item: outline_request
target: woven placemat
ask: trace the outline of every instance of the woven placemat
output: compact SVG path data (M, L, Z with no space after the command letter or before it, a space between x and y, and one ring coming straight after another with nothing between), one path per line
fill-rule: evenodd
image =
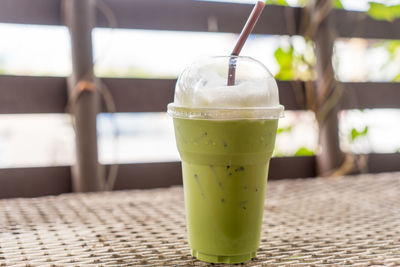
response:
M190 256L186 238L183 196L182 188L177 188L106 193L78 194L68 194L55 197L46 197L30 199L0 200L0 266L202 266L208 265ZM377 174L334 179L326 178L273 181L268 183L261 245L256 259L243 265L247 266L300 265L371 265L400 266L400 173Z

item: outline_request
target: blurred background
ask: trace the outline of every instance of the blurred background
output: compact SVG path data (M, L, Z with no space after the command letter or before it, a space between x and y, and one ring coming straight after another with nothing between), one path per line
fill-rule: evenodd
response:
M239 36L233 33L104 28L94 28L92 33L94 68L97 77L155 79L175 79L186 65L205 56L229 54ZM67 166L75 163L75 138L70 116L66 114L47 113L43 114L0 114L0 168ZM123 163L170 162L180 161L175 144L172 121L164 112L126 112L122 113L102 113L97 116L97 127L99 160L101 164ZM72 71L70 38L68 28L64 26L35 25L0 23L0 74L23 76L70 76ZM345 38L335 38L333 55L334 75L339 82L400 82L400 40ZM343 110L338 113L339 125L340 149L346 153L356 154L375 153L400 153L400 109L381 108L377 109L353 109ZM292 80L307 81L315 79L314 67L316 60L313 42L300 36L252 34L240 54L253 57L264 63L278 80ZM285 112L285 118L280 120L274 157L311 156L318 152L318 128L313 111L296 111L290 110ZM400 16L400 1L369 0L336 0L332 2L335 9L353 11L371 19L392 23ZM300 7L306 5L306 0L268 0L267 4ZM229 0L239 5L252 3L256 1ZM357 33L357 25L349 25L353 32Z

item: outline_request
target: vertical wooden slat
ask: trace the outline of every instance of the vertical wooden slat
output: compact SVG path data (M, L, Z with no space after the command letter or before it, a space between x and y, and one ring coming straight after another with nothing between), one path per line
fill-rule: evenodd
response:
M323 20L314 37L316 48L317 65L316 63L317 79L316 83L317 87L317 105L320 111L324 105L328 97L332 95L334 89L334 73L332 63L334 37L331 25L330 17L328 16ZM339 143L338 126L338 120L337 115L338 109L338 105L334 105L324 117L319 120L319 140L320 150L317 156L317 174L322 175L331 173L334 169L339 167L343 160L343 155L340 149ZM317 0L317 5L320 7L327 3L328 1L330 5L332 0ZM324 87L328 86L327 92Z
M73 114L75 122L76 142L76 163L73 167L72 172L72 181L74 191L97 191L103 189L103 180L101 168L98 162L97 135L96 126L96 117L100 107L99 94L93 86L94 82L91 33L94 23L94 3L90 0L64 0L65 16L66 22L70 32L71 40L72 68L72 75L69 81L69 90L70 98L76 99L71 104Z

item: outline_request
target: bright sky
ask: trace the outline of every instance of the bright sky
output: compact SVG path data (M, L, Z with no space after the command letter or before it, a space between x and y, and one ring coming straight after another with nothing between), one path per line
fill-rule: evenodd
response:
M236 34L221 33L181 32L114 29L94 29L93 34L94 52L96 64L96 73L100 76L131 76L133 72L140 77L175 77L190 63L205 56L220 55L225 55L230 52L237 38ZM0 36L7 36L0 43L0 69L8 74L31 75L45 75L68 76L71 70L69 36L66 27L0 24ZM337 64L336 72L340 80L345 81L389 81L395 76L399 69L394 66L390 68L380 69L389 56L383 48L370 48L368 42L362 39L355 38L350 40L338 40L336 44ZM288 37L282 36L252 35L244 47L242 54L256 58L265 64L274 75L278 70L278 66L273 54L279 45L287 45ZM299 37L291 37L298 52L305 49L304 40Z
M197 59L205 56L229 54L237 38L235 34L220 33L183 32L111 29L94 29L93 33L94 53L98 69L101 73L110 68L117 70L118 75L123 75L130 68L139 68L153 76L176 76L185 66ZM9 73L39 75L47 74L58 75L69 75L71 68L69 39L68 32L65 27L0 24L0 36L6 36L5 41L0 42L0 68ZM262 60L272 71L278 69L272 57L275 47L279 44L279 40L270 36L263 36L257 35L250 38L242 53Z

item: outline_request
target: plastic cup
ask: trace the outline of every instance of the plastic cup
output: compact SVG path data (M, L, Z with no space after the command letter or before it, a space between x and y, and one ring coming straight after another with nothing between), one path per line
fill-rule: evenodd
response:
M236 57L236 85L226 86L228 67L231 57L214 57L193 64L182 73L177 82L174 103L168 104L168 112L173 118L177 146L181 157L188 236L192 255L201 260L213 263L243 263L255 257L259 246L269 162L274 148L278 119L283 113L283 106L279 105L278 92L275 80L270 73L259 61L246 57Z

